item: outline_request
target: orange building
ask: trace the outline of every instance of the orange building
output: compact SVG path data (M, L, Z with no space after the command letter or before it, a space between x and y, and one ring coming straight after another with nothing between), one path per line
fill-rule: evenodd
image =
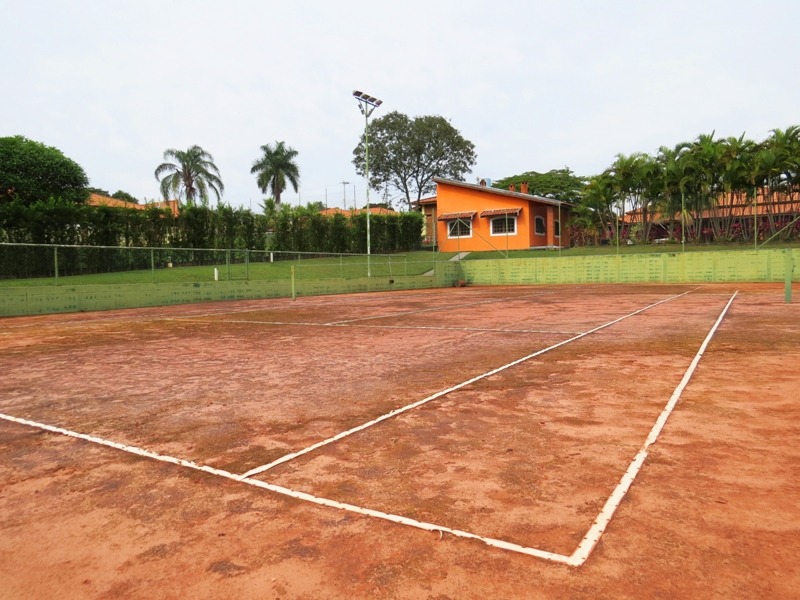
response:
M151 206L161 209L169 209L173 216L177 216L179 212L179 204L178 200L170 200L163 202L156 202L144 204L133 203L122 200L93 193L91 193L86 203L95 206L106 206L118 208L123 208L137 210L144 210Z
M433 198L422 199L418 204L425 215L425 237L427 242L438 246L439 250L445 252L516 250L536 248L568 248L570 243L567 228L561 225L566 223L572 208L570 203L528 194L528 184L522 184L520 191L499 189L488 186L434 178L437 185L437 195Z

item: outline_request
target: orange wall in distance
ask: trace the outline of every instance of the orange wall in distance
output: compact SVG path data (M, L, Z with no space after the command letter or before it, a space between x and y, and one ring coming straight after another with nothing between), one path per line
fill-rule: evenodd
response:
M450 213L475 212L475 216L471 219L472 233L470 237L448 238L448 223L444 221L437 221L437 241L440 252L516 250L560 245L567 248L566 229L564 225L568 216L566 208L562 209L561 222L561 238L555 237L555 221L558 217L558 207L511 195L506 196L479 189L470 189L438 182L436 214L440 216ZM521 209L517 219L516 235L491 235L491 218L479 216L481 212L494 209ZM542 217L545 222L545 232L542 236L535 233L535 217Z

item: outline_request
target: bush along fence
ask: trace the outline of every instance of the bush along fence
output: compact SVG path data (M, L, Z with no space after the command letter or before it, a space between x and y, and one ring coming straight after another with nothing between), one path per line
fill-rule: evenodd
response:
M325 215L312 208L284 206L269 214L259 214L243 208L186 206L176 215L165 209L149 207L143 210L67 203L52 199L30 205L14 202L0 203L0 242L86 246L117 246L132 247L261 250L340 253L365 253L367 248L366 213ZM403 252L418 248L421 244L423 217L419 212L388 215L370 215L370 246L373 253Z

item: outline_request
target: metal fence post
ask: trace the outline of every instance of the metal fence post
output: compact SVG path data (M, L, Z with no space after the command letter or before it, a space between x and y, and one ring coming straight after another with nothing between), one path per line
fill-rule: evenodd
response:
M54 245L54 271L55 281L57 284L58 280L58 247Z
M154 258L154 249L151 248L150 254L151 264L151 271L154 284L156 281L155 265Z
M249 273L249 249L245 249L245 278L248 282L250 280Z

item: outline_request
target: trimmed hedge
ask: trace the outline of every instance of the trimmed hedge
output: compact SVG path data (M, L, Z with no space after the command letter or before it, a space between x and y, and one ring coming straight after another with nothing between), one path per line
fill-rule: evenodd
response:
M0 203L0 242L105 246L239 249L333 253L366 253L366 213L349 217L339 214L329 217L307 208L283 206L272 218L246 209L221 206L215 209L194 206L184 207L176 217L169 210L150 207L143 210L69 203L52 199L28 205L16 201ZM370 244L372 253L394 253L420 248L423 223L422 213L413 212L394 215L370 215Z

